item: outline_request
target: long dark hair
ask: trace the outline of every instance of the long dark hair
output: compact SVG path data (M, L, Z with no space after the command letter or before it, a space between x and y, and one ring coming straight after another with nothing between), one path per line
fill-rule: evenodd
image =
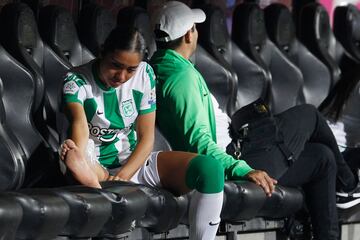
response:
M356 66L349 74L349 72L341 77L341 78L335 85L332 89L327 97L322 103L319 107L319 110L327 117L334 122L338 121L349 98L352 92L353 92L360 80L360 69Z
M146 44L144 38L140 32L136 28L128 26L118 26L110 32L109 36L106 39L104 43L102 48L101 55L104 56L115 51L116 50L120 50L131 51L139 53L143 57L145 53L146 49Z

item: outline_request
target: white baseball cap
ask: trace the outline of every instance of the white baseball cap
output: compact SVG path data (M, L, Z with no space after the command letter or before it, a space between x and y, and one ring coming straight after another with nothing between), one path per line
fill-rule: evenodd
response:
M168 36L161 38L156 38L157 42L158 41L166 42L174 40L183 36L188 31L193 27L194 23L201 23L205 21L206 17L205 13L200 9L191 9L185 4L181 2L175 1L169 1L160 9L155 16L154 19L155 30L160 30L166 33Z

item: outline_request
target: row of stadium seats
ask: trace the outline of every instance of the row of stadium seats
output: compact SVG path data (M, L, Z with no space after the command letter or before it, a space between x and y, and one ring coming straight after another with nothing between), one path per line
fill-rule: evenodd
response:
M62 81L65 72L72 67L84 63L98 55L100 47L110 30L117 24L130 24L140 29L145 36L148 44L148 58L156 49L146 10L132 7L122 9L118 15L117 22L109 11L94 4L87 5L83 8L76 28L70 13L60 6L46 6L40 10L39 19L35 17L30 7L22 3L13 3L5 6L0 13L0 28L4 34L0 35L0 76L1 80L0 129L0 146L1 150L0 185L2 190L0 200L0 239L53 239L60 235L70 238L88 238L92 237L113 238L121 238L135 228L143 228L153 233L161 233L177 227L179 223L187 224L188 196L177 197L166 191L128 183L116 182L105 182L101 190L78 186L65 186L58 168L57 151L62 133L64 119L59 110ZM232 42L226 29L222 12L211 6L204 6L209 22L199 26L200 44L194 57L195 66L201 71L222 108L230 114L239 107L258 97L265 97L275 110L280 111L298 103L296 93L301 94L302 84L294 86L295 91L282 93L280 81L277 88L273 68L288 74L283 63L289 62L271 42L262 38L252 38L249 32L242 33L252 40L258 40L262 43L267 42L282 59L281 66L274 67L275 62L272 58L267 69L256 61L234 40ZM222 214L224 233L238 231L225 226L239 225L254 218L262 219L252 230L241 225L244 231L269 230L263 219L277 221L279 229L284 226L284 218L292 215L302 208L303 196L300 190L277 186L273 197L267 198L261 188L250 182L225 182L225 198ZM239 5L248 17L245 24L260 24L265 22L249 20L251 15L261 19L262 12L257 5ZM342 212L342 222L359 221L356 209ZM155 148L161 150L171 149L165 139L157 132ZM250 41L258 51L269 48L260 46L255 41ZM243 31L255 29L251 27L244 27ZM277 101L275 92L282 99ZM313 57L315 63L321 63ZM263 28L256 27L259 31Z
M301 26L296 30L291 12L286 6L279 4L272 4L263 10L255 3L245 3L237 6L234 10L231 39L227 30L225 17L221 9L214 6L208 5L202 7L208 16L205 24L200 24L198 28L200 45L204 47L217 61L231 71L234 84L237 88L235 105L233 101L228 109L236 109L249 103L261 97L269 103L274 113L278 113L298 104L307 103L317 106L325 99L331 89L341 76L349 75L351 76L359 63L357 41L358 29L356 29L357 16L360 16L359 12L354 6L338 7L335 12L334 23L334 31L339 36L339 43L335 38L329 23L329 18L324 7L317 3L308 4L301 11L300 18ZM209 87L215 92L224 97L231 92L220 93L216 85Z

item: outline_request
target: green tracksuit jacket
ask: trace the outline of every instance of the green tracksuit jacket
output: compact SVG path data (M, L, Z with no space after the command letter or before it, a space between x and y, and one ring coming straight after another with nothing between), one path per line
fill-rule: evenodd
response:
M184 58L174 50L160 50L155 53L151 60L151 64L155 72L156 78L157 104L157 120L158 126L174 150L185 151L208 155L220 160L224 166L226 179L239 179L253 169L244 161L235 159L223 151L216 143L216 126L212 102L209 90L203 78L190 61Z

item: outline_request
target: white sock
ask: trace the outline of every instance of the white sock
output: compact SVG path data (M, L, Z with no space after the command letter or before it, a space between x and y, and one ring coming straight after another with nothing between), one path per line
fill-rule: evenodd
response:
M204 194L206 193L201 193L195 190L191 197L190 203L189 216L190 231L189 238L191 240L210 240L215 239L217 231L220 221L220 215L222 207L223 201L223 191L216 193Z

